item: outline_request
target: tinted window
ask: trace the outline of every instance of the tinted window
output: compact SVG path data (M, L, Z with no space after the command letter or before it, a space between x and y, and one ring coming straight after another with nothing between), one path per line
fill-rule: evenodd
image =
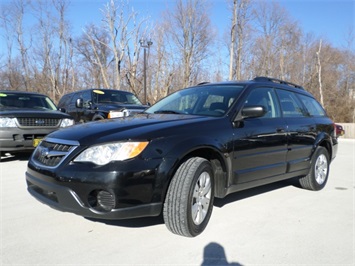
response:
M83 103L84 107L89 108L90 106L91 101L92 103L91 92L92 91L86 91L82 92L81 98L83 99Z
M79 94L77 93L75 93L71 99L70 102L70 104L74 106L75 108L75 103L78 98L79 98Z
M0 105L1 107L22 108L45 109L43 110L57 110L57 109L54 103L47 97L42 95L32 94L9 93L8 93L0 93Z
M66 94L68 95L64 95L60 100L58 104L58 107L67 107L69 105L71 97L74 94Z
M303 95L298 95L302 102L306 108L310 116L326 116L326 114L324 110L320 104L314 99L310 97Z
M137 97L133 94L132 93L114 90L101 90L95 89L97 90L93 90L93 95L95 104L96 103L100 103L105 104L110 103L131 104L137 104L141 105L141 103Z
M168 96L145 111L148 113L165 113L163 112L179 113L196 115L215 116L223 116L235 101L243 89L243 86L224 86L199 86L178 91Z
M285 117L303 117L308 115L301 102L297 97L295 93L289 91L283 90L277 90L277 94L279 98L281 106L282 111L282 115Z
M246 101L245 102L245 106L256 106L254 105L262 106L266 109L267 113L261 118L273 118L280 117L280 110L278 101L274 89L270 88L257 88L253 90L252 90L248 96Z

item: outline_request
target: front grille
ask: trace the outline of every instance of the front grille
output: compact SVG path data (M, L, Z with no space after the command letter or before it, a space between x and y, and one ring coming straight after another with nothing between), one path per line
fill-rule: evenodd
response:
M77 145L65 143L57 143L45 140L41 142L41 143L36 149L33 155L33 160L34 158L35 162L48 167L55 167L61 163L77 146Z
M18 124L22 127L54 127L52 128L58 127L61 119L55 118L17 118Z

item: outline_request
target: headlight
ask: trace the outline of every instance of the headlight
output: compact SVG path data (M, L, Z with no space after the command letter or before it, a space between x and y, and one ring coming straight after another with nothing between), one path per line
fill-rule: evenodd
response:
M74 120L73 119L65 118L66 119L62 119L60 126L61 127L65 127L72 126L74 124Z
M110 111L108 115L108 118L116 118L129 116L129 111L127 109L123 109L119 111Z
M123 142L121 143L112 143L101 145L93 146L87 149L80 154L74 161L77 162L90 162L94 163L98 165L104 165L112 161L121 161L133 158L140 154L145 148L148 144L148 142Z
M0 120L0 127L17 127L16 122L16 118L1 117Z

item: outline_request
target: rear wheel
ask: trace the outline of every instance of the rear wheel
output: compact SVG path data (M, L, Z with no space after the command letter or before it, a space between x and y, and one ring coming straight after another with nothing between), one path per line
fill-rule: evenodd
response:
M193 157L185 162L179 167L170 184L165 200L163 213L165 224L170 231L176 234L188 237L193 237L198 235L203 232L207 225L212 212L214 195L214 179L212 167L208 160L198 157Z
M324 188L327 182L329 173L329 154L327 150L323 147L317 147L317 148L312 158L310 171L307 176L304 177L299 179L300 184L303 188L316 191Z

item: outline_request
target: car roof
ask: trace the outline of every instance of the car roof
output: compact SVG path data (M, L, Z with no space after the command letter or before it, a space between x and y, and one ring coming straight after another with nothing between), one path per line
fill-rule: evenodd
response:
M91 88L87 89L84 89L71 92L67 94L64 95L66 95L78 93L88 91L92 91L96 90L101 91L105 91L112 92L112 91L116 92L120 92L124 93L133 94L132 92L121 90L116 89L102 88Z
M197 86L206 86L227 85L241 85L245 86L258 85L273 86L277 88L280 88L290 90L294 92L301 93L305 95L312 96L313 98L313 95L307 91L301 86L294 83L288 82L283 80L267 77L256 77L255 79L249 80L227 81L210 83L208 82L203 82L198 84Z
M34 92L22 91L18 91L4 90L0 90L0 93L5 94L17 94L21 95L19 94L24 95L35 95L48 97L47 95L40 93Z

